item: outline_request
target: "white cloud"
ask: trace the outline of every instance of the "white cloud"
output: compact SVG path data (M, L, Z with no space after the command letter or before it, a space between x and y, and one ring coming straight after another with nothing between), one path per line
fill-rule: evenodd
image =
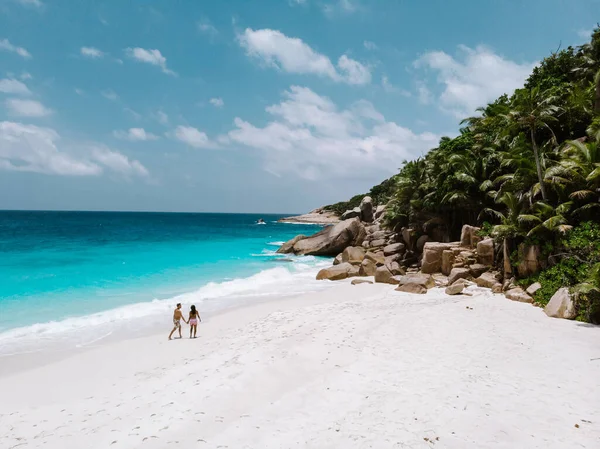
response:
M113 101L117 101L119 98L119 97L114 91L110 89L107 89L103 91L102 90L101 95L109 100Z
M337 69L328 57L315 51L300 39L288 37L279 31L268 29L254 30L247 28L242 35L238 36L239 43L246 51L249 56L257 58L266 64L290 73L307 74L313 74L329 78L337 82L345 82L349 84L365 84L370 82L371 76L369 68L345 55L340 56Z
M384 76L383 74L381 83L383 88L385 92L391 93L395 93L399 94L403 96L410 97L411 93L405 90L393 85L389 80L389 79L385 74Z
M443 86L443 91L439 98L441 109L460 118L470 115L479 107L483 106L503 94L509 94L517 88L521 87L536 63L525 63L519 64L496 54L488 48L481 46L474 49L464 46L459 46L460 59L456 59L442 51L427 52L414 63L417 68L424 67L437 72L437 82Z
M340 109L329 99L319 95L305 87L292 86L281 103L265 108L273 120L261 128L239 118L235 118L235 127L223 140L255 148L264 154L266 171L281 176L291 173L306 179L321 179L335 177L351 177L357 174L382 177L396 172L402 160L416 157L437 144L439 136L429 133L418 134L393 122L386 121L384 116L376 110L370 102L364 100L354 103L349 109Z
M103 165L111 170L126 176L134 175L141 176L148 176L149 172L139 161L130 159L121 153L109 149L103 146L97 146L92 148L91 155L92 160Z
M102 58L105 54L100 50L96 48L92 47L81 47L80 52L82 56L94 59Z
M144 128L131 128L126 131L114 131L114 136L120 139L132 141L147 141L156 140L159 138L158 136L148 132L146 132Z
M364 47L368 50L372 50L371 51L379 49L378 48L378 46L373 42L365 40L363 43Z
M37 101L31 100L27 100L11 98L11 99L6 100L5 104L8 109L10 114L14 116L25 117L42 117L50 115L53 111L47 108L41 103Z
M220 108L224 107L224 101L220 98L212 98L211 100L210 98L210 103L214 106L218 108Z
M29 6L38 8L42 8L43 7L43 3L39 0L15 0L19 3L25 6Z
M76 176L98 176L106 170L128 176L132 175L147 176L149 171L138 161L129 159L124 155L100 145L80 145L59 147L60 136L54 129L14 122L4 121L0 123L0 169L14 171L41 173L51 175Z
M218 35L218 31L214 25L212 24L208 18L203 18L198 21L197 26L199 31L207 35L212 39L216 37Z
M169 123L169 118L167 114L162 111L158 111L156 114L156 119L163 125L168 125Z
M85 93L82 89L78 88L75 88L74 90L77 95L83 96Z
M355 84L359 85L366 84L370 83L371 77L370 69L358 62L352 59L347 57L346 55L342 55L338 61L338 66L342 72L345 72L345 79L348 84Z
M178 140L186 144L195 148L214 148L215 144L211 142L207 135L203 132L193 127L185 126L178 126L174 132L174 137Z
M0 50L15 53L24 58L28 59L32 57L31 55L25 48L16 46L10 43L11 42L7 39L4 39L0 40Z
M29 80L33 78L33 77L30 73L26 72L23 72L20 77L23 80Z
M433 95L432 93L429 89L424 82L417 82L417 93L419 101L421 104L426 105L431 104L433 100Z
M0 92L9 94L22 95L27 95L31 94L31 93L27 86L23 83L17 80L13 79L0 79Z
M136 60L140 62L146 63L160 67L164 73L171 75L176 76L176 73L171 70L167 68L167 60L161 53L158 49L145 49L137 47L138 48L129 48L125 50L127 55L131 58Z

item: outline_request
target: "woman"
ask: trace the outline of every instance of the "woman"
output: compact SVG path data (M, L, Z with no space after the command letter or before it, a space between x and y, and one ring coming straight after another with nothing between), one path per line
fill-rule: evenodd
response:
M192 305L189 314L190 336L190 338L195 338L196 338L197 326L198 322L201 321L198 311L196 309L195 305ZM192 331L193 333L193 337L192 336Z

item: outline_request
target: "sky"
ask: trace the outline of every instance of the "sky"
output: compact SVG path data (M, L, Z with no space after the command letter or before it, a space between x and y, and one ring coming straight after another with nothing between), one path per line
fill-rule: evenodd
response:
M537 62L559 48L586 43L599 17L600 0L464 0L460 2L392 0L170 0L142 1L0 0L0 209L168 211L298 213L352 197L396 173L404 161L417 158L436 146L440 137L457 135L462 120L490 101L521 86Z

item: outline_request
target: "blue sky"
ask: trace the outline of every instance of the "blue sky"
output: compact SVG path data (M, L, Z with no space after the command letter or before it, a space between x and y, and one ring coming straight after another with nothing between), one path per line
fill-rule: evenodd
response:
M139 210L239 212L301 212L360 193L396 172L404 159L417 157L436 145L440 136L456 134L460 119L501 94L520 86L535 63L559 47L584 43L598 19L600 0L409 1L375 0L68 1L64 0L0 0L0 209Z

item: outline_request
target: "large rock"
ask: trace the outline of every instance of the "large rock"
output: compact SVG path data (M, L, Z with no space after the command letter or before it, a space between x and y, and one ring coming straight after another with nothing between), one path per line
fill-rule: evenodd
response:
M341 220L345 220L355 218L360 218L361 214L360 208L359 207L355 207L355 208L348 210L341 215Z
M517 287L512 289L505 292L505 296L509 299L515 301L527 303L532 303L533 299L521 288Z
M460 245L464 247L475 247L478 242L479 242L480 238L477 233L481 228L468 225L464 225L461 232L461 238Z
M385 265L388 269L393 275L402 275L406 274L404 269L397 261L392 259L386 258L386 262Z
M318 280L339 280L343 279L348 278L351 271L354 267L348 263L341 263L341 264L326 268L319 271L316 278Z
M401 231L402 238L404 242L409 250L413 250L415 249L416 239L416 233L414 229L408 228L403 228Z
M401 254L403 253L405 249L405 245L402 243L396 243L385 246L383 250L385 256L395 255L397 254Z
M408 284L401 285L395 289L397 291L416 294L426 294L427 292L427 288L419 284L411 283L406 283Z
M546 266L546 261L541 258L541 249L539 245L533 245L527 246L522 243L519 247L519 264L517 268L520 277L525 277L530 276L538 272Z
M364 260L365 256L365 250L361 247L347 247L342 253L342 262L346 262L350 263L354 265L359 265Z
M428 242L429 242L430 239L428 235L423 235L419 237L416 242L416 249L418 253L421 253L424 249L425 244Z
M377 206L374 214L374 218L377 219L381 218L384 214L386 209L386 206L384 205L381 205Z
M575 319L577 315L575 302L573 296L569 293L569 289L566 287L562 287L554 294L549 302L544 309L545 313L550 317L569 319Z
M441 271L445 276L449 275L452 269L455 259L454 252L451 250L443 250L442 252L442 256Z
M488 266L481 264L474 264L469 266L469 269L473 277L478 277L482 274L490 269Z
M431 275L425 274L409 274L400 276L398 280L400 285L411 284L415 284L420 285L428 289L435 286L435 279Z
M483 265L490 266L494 265L494 242L492 238L488 238L477 243L477 254L478 262Z
M423 254L421 270L424 273L435 273L441 271L442 263L442 254L444 250L448 250L456 244L450 243L426 242L423 249Z
M387 235L388 237L389 232L382 230L377 230L379 231L375 231L368 237L372 240L379 240L386 239Z
M377 265L373 260L365 258L362 262L360 268L360 272L359 272L361 276L374 276L377 268Z
M377 268L374 276L375 278L376 283L399 284L399 280L389 271L387 267L382 266Z
M335 258L333 262L333 265L338 265L342 263L343 262L342 258L342 254L338 254Z
M459 279L467 279L471 276L470 271L468 268L453 268L450 273L448 277L448 284L452 284Z
M294 252L293 249L295 244L301 240L305 239L308 237L304 235L299 235L283 244L277 251L277 253L281 253L285 254Z
M363 222L371 223L374 219L374 210L372 198L366 195L362 200L359 207L360 213L360 217Z
M538 282L536 282L532 284L526 289L526 293L533 297L538 290L542 288L542 285Z
M464 283L456 283L449 286L445 289L445 293L449 295L456 295L462 293L465 287Z
M475 283L480 287L491 288L498 283L498 280L493 272L485 272L477 278L475 279Z
M297 254L304 255L335 256L349 246L360 246L365 238L366 232L364 227L358 218L348 219L335 225L326 228L314 235L296 242L293 247L293 251Z
M377 266L382 266L385 262L385 258L382 252L376 252L368 251L365 255L365 259L373 261Z

